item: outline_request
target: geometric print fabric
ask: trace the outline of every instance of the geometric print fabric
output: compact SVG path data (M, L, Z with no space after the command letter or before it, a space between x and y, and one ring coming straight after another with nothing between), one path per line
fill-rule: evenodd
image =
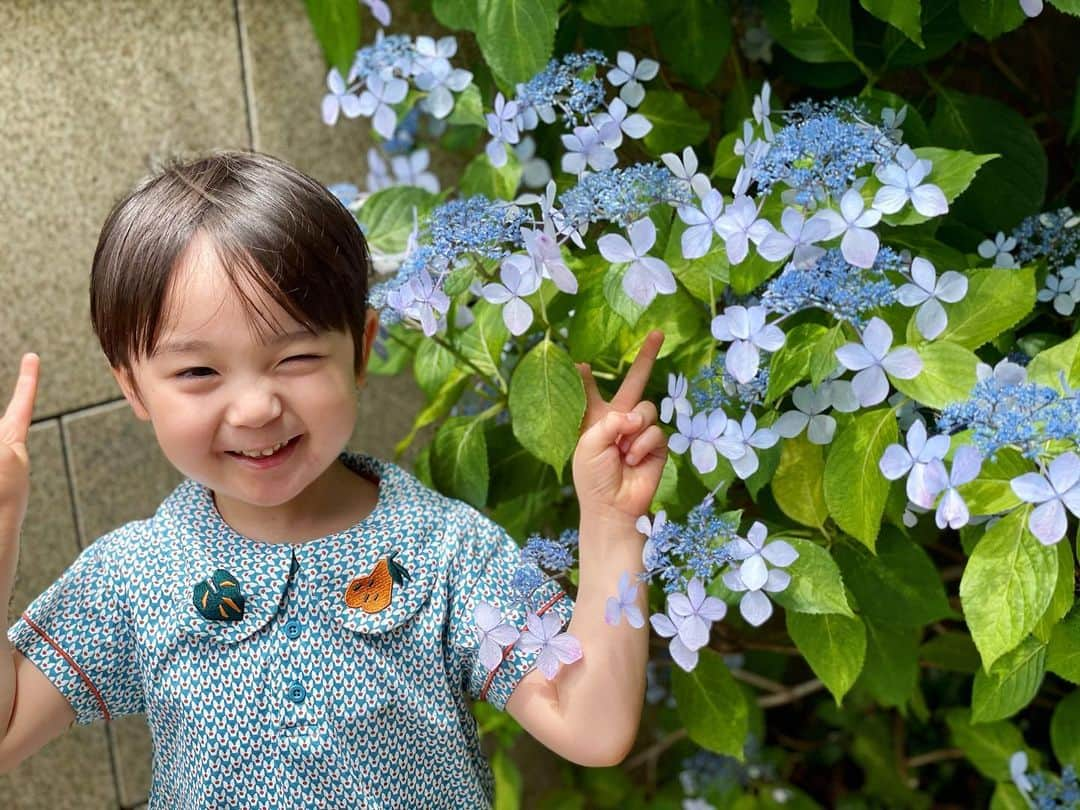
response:
M555 612L565 626L571 618L572 602L553 581L545 581L522 605L510 591L511 576L521 564L518 545L503 529L469 505L434 492L396 464L345 450L339 458L349 469L379 484L378 503L368 516L345 531L297 544L260 542L238 534L221 519L209 489L189 478L182 482L147 520L133 521L93 541L8 631L9 642L34 663L72 704L78 724L145 712L154 747L150 810L193 808L469 808L490 806L494 781L481 751L469 701L482 697L500 710L538 655L512 649L491 678L479 659L472 612L477 600L497 605L511 624L524 629L526 610ZM410 576L392 587L390 605L375 614L347 606L343 597L351 581L391 554ZM211 621L192 602L193 586L223 568L238 582L246 601L239 621Z

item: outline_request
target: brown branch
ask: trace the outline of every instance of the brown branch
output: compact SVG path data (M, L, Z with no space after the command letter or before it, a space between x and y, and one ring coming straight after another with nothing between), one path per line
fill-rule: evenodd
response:
M636 755L625 763L622 767L627 770L635 768L645 763L658 759L661 754L676 743L687 737L688 732L685 727L670 733Z
M771 708L798 701L805 696L824 688L824 684L818 679L813 679L790 688L782 692L758 698L757 704L763 708Z
M955 759L959 759L965 756L963 750L956 748L947 748L933 751L911 757L907 759L906 763L908 768L918 768L924 765Z

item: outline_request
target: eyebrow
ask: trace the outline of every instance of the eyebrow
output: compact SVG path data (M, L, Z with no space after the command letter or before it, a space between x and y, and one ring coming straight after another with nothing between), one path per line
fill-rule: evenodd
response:
M178 354L204 351L212 348L212 344L207 341L198 339L185 340L169 342L161 345L151 355L155 357L171 354ZM306 329L302 329L287 333L280 333L267 342L261 344L267 347L274 347L301 339L316 337L317 334Z

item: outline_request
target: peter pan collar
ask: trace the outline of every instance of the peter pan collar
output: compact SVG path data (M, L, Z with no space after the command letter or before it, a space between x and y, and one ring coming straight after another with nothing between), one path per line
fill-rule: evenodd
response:
M440 563L442 515L449 501L429 489L397 464L344 450L338 458L351 469L379 483L378 501L370 514L346 530L302 543L272 543L246 537L227 524L218 512L210 489L192 479L185 480L161 506L179 529L183 573L175 584L173 603L185 630L226 643L241 641L262 628L282 606L295 552L317 581L323 611L333 622L358 632L375 633L393 629L411 617L428 598ZM193 599L196 584L213 579L216 571L225 571L237 583L244 598L243 615L239 620L210 620L200 612ZM348 605L344 596L351 583L374 572L381 561L391 559L407 574L391 587L389 604L376 613Z

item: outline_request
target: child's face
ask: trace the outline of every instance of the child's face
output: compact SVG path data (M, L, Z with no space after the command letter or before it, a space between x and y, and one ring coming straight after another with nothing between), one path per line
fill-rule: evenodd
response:
M321 477L329 470L353 433L357 412L357 391L364 374L355 370L353 340L346 331L308 335L274 345L263 345L212 251L198 238L189 247L176 271L165 311L172 312L152 357L143 359L133 367L137 392L118 369L112 371L139 420L150 420L164 454L179 471L213 490L220 506L223 498L252 507L280 508L289 515L301 513L308 496L314 497ZM255 286L245 281L245 290L280 333L303 331L302 326ZM280 464L260 469L228 451L264 449L298 436L298 440ZM368 311L364 353L367 358L377 329L377 312ZM171 343L204 340L206 347L182 352L166 351Z

